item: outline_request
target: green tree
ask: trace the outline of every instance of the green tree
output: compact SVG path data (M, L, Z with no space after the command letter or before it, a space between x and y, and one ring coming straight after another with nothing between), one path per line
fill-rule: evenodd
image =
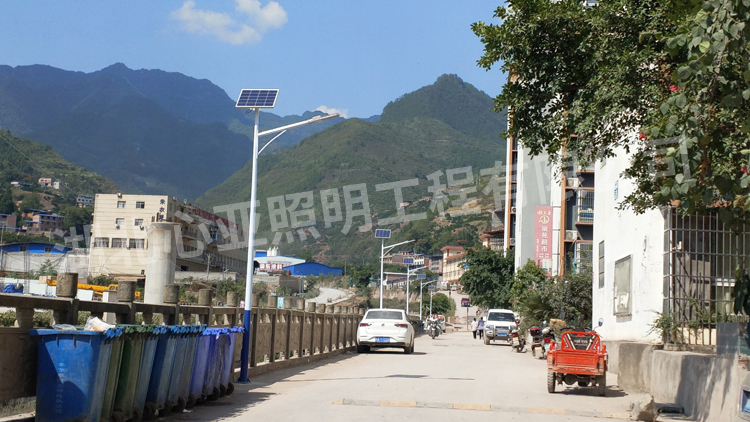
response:
M60 215L64 216L63 222L64 230L70 230L74 229L78 235L83 234L85 231L84 227L93 223L93 207L86 207L82 208L74 205L69 205L61 208L59 211Z
M737 227L750 222L750 176L748 171L750 152L750 4L745 0L612 0L589 7L582 1L513 0L494 12L503 24L474 23L473 29L485 45L485 53L478 63L487 69L500 60L505 70L513 74L494 104L497 111L511 107L509 130L534 156L547 151L552 161L564 168L571 154L584 163L611 156L619 146L634 154L631 166L624 172L638 184L624 204L638 212L677 203L682 213L717 212L726 224Z
M351 280L354 286L359 287L365 287L369 285L371 277L375 274L379 274L379 269L373 264L368 264L364 265L351 265L349 269L351 276Z
M512 248L505 252L496 252L484 247L477 249L468 249L466 263L468 268L461 278L461 282L466 292L470 295L471 302L477 306L489 308L508 308L511 304L511 290L514 278L514 257Z
M315 262L315 260L311 249L307 248L306 248L300 253L299 258L305 260L305 262Z
M9 184L4 187L0 193L0 214L11 214L15 213L15 203L13 199L12 192Z
M453 316L455 312L456 306L454 301L443 293L435 293L432 298L432 313L448 316ZM423 299L423 315L428 315L430 308L430 304L429 295Z
M515 272L510 290L511 301L514 310L518 310L521 302L537 288L545 284L548 278L546 270L538 266L529 258L526 264Z
M26 193L20 205L20 210L37 209L41 209L41 203L37 194L35 193Z

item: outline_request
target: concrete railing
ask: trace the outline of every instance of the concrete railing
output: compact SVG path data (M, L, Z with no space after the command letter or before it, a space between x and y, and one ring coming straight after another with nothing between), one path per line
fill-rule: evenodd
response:
M36 395L36 375L38 339L28 333L34 326L34 315L40 311L51 311L50 324L78 324L79 313L88 312L93 316L103 318L105 313L114 314L114 322L124 324L142 323L185 324L204 324L214 327L242 325L244 309L238 307L238 295L229 292L226 307L212 307L212 292L209 288L199 292L198 305L181 305L177 303L178 285L165 286L163 305L134 302L135 285L131 282L120 282L117 291L117 303L76 300L77 277L65 275L58 277L57 298L11 294L0 294L0 308L14 308L16 313L15 327L0 327L0 357L3 381L0 385L0 401L32 396ZM277 297L271 297L265 307L258 307L258 296L253 298L250 375L257 373L332 356L353 348L357 326L364 311L357 308L318 304L299 299L287 298L284 309L276 309ZM241 341L236 341L235 362L239 360Z

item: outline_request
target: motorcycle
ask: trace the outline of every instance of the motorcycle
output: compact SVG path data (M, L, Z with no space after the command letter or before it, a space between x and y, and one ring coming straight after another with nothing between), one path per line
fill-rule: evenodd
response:
M544 357L543 344L543 338L542 331L538 326L530 327L529 331L532 338L531 346L532 354L536 358L536 349L538 348L542 349L542 358Z
M432 339L436 338L439 334L439 329L436 321L433 320L428 322L428 333Z
M556 337L554 331L551 327L545 327L542 331L542 342L543 342L541 359L545 359L547 354L548 354L552 343L556 342Z
M518 330L512 330L510 335L511 343L512 350L518 353L522 352L524 350L526 341L520 336Z

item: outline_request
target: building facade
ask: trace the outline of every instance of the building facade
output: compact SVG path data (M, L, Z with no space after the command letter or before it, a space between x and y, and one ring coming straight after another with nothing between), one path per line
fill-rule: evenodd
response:
M41 236L39 235L49 236L53 235L56 231L65 231L65 228L63 224L64 216L53 214L34 212L33 213L30 220L24 221L24 227L27 234L34 236Z
M465 266L466 262L466 254L463 247L455 246L446 246L441 249L443 253L442 266L442 280L450 284L460 284L460 278L466 270Z
M105 274L120 279L138 280L145 276L148 244L148 225L154 222L173 222L178 224L173 239L177 249L176 278L180 277L178 272L231 272L245 274L247 266L247 247L240 248L232 243L232 237L238 235L238 227L225 219L214 214L168 196L152 195L97 194L95 198L91 238L90 273L95 276Z

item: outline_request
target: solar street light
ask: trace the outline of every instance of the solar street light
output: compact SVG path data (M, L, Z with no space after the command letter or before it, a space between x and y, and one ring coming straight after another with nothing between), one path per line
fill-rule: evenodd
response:
M391 230L387 229L376 229L375 233L375 237L381 239L381 255L380 278L380 295L379 308L382 309L383 307L383 294L384 276L383 265L384 257L385 253L397 246L412 242L415 240L406 241L391 245L388 246L386 251L386 247L384 244L385 239L389 239L391 235Z
M264 108L269 109L274 108L278 95L279 89L242 89L236 103L235 108L254 110L254 123L252 155L251 204L247 241L248 245L248 252L244 316L243 323L246 330L243 340L241 355L241 370L238 382L243 383L249 382L248 375L248 370L250 346L252 301L252 284L254 271L255 233L256 210L255 206L257 199L257 186L258 168L257 163L259 151L259 136L280 132L282 133L289 129L338 117L338 114L319 116L315 118L259 133L259 119L260 109ZM277 136L267 143L263 148L269 145Z
M414 258L405 258L403 262L407 264L407 270L406 293L406 313L408 318L409 308L409 291L410 287L409 280L411 274L422 269L426 268L426 266L422 266L414 269L409 269L409 265L414 263ZM424 274L417 275L424 277ZM405 262L408 260L409 262Z

